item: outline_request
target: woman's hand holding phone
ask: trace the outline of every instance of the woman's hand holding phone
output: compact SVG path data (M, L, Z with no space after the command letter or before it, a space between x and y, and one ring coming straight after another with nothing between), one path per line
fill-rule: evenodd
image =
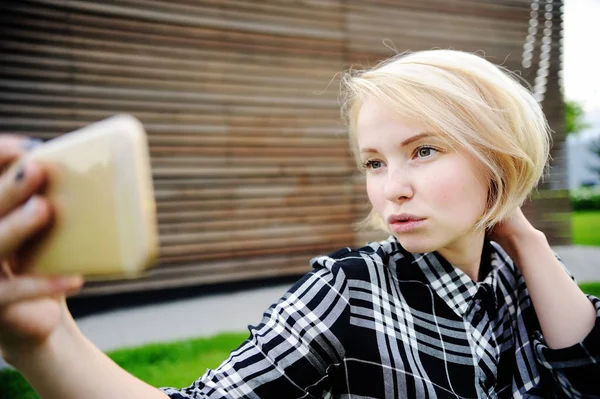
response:
M21 137L0 135L0 170L6 171L0 175L0 315L0 350L5 360L17 368L41 398L79 399L83 395L88 399L117 397L126 391L130 398L167 399L165 394L124 371L81 334L66 305L65 296L80 290L84 275L113 273L116 269L123 276L136 275L153 260L157 252L156 228L148 158L142 139L142 132L133 119L120 117L87 130L89 134L72 136L51 146L45 145L30 152L33 142ZM117 232L132 230L136 235L129 238L129 247L115 246L112 256L100 262L89 253L76 252L78 239L68 234L81 228L86 199L85 184L91 184L96 191L106 189L118 195L105 197L105 207L113 197L118 206L127 213L113 214L111 221L120 225ZM119 180L113 185L112 174L91 169L83 178L65 169L65 165L83 155L96 155L90 148L99 148L97 141L115 143L110 154L116 157L109 171L130 168L134 184ZM90 247L99 237L107 239L124 236L107 234L101 223L89 223L85 226L88 234L82 242ZM46 243L33 263L30 258L41 242ZM34 162L34 153L42 160ZM15 161L24 163L18 167L14 167ZM90 262L79 261L90 258Z
M2 266L0 270L0 351L8 362L17 357L21 351L30 351L43 344L62 321L70 318L64 300L66 295L76 292L82 287L83 279L79 276L63 276L57 277L37 274L21 269L19 251L29 239L49 225L52 218L52 206L47 200L37 194L46 182L46 174L44 168L32 161L6 171L8 167L36 145L35 141L19 136L0 135L0 169L5 170L0 176L0 261Z

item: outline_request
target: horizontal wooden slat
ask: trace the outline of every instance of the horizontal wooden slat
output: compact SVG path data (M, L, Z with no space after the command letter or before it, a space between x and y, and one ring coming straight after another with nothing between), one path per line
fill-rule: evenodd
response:
M272 218L268 219L262 218L247 219L233 218L225 220L207 221L202 220L191 222L163 223L159 224L159 229L162 234L167 235L173 233L179 234L184 233L223 231L246 229L250 226L256 228L269 227L292 226L298 225L303 226L314 226L333 225L340 226L348 223L346 222L352 219L354 214L351 212L333 214L290 216L285 215L278 218Z
M200 264L195 262L173 264L167 268L158 268L150 270L147 277L141 279L116 281L109 284L102 282L87 282L85 288L79 296L104 295L119 292L130 292L136 290L157 290L167 288L178 288L200 284L214 283L288 275L298 275L309 271L308 259L316 253L305 252L297 255L288 254L256 258L234 259L223 259L211 262L205 261Z
M131 70L130 75L124 74L117 76L113 74L106 76L107 71L99 71L99 73L91 73L80 70L75 78L71 70L58 71L60 70L42 69L33 65L29 67L15 67L5 66L0 72L0 76L10 75L16 79L21 78L35 80L42 80L58 84L63 83L82 85L101 85L107 87L115 87L121 89L144 87L156 90L175 90L183 92L201 92L205 94L234 95L243 98L249 96L281 97L283 98L297 96L313 96L320 101L336 99L335 93L324 92L317 96L317 90L321 91L327 82L323 82L323 87L319 88L303 85L299 87L279 86L265 88L259 84L249 85L245 81L244 83L224 81L220 82L195 82L190 79L186 81L171 78L173 70L162 76L144 76L143 72Z
M160 83L161 78L183 83L202 82L212 78L213 86L217 82L235 87L253 85L263 85L264 90L274 89L270 85L277 84L277 87L300 87L306 90L322 91L325 85L334 77L321 73L321 76L301 77L299 68L286 68L286 75L282 74L277 68L265 66L258 66L233 69L226 73L222 70L227 64L222 62L199 70L193 63L189 63L189 69L185 69L186 64L177 63L167 59L162 63L151 57L135 62L124 64L120 57L111 56L103 52L82 54L82 60L72 59L49 58L51 54L43 53L36 55L22 55L16 52L4 55L3 61L4 67L1 73L6 74L19 74L33 78L37 75L42 78L53 72L56 79L64 78L65 75L73 78L73 71L77 71L77 76L107 76L130 79L142 77L147 79L143 83L148 84L148 79L154 80L150 84ZM13 45L20 52L24 51L22 42L15 41ZM74 53L67 48L63 48L65 54ZM5 41L2 46L6 48L10 44ZM48 47L53 50L57 50L56 46ZM211 71L220 67L221 71ZM7 65L13 66L11 71ZM43 66L43 70L35 69ZM111 61L111 57L118 58Z
M309 197L307 196L300 197L291 195L283 197L276 197L264 196L264 197L232 199L228 198L214 199L204 199L200 201L194 199L178 201L161 201L158 205L158 210L167 212L181 210L189 210L238 209L263 208L305 206L335 204L341 202L346 202L351 201L352 195L342 195L326 196L322 195Z
M161 250L163 259L170 261L180 261L192 259L215 259L244 256L263 256L268 255L292 253L297 250L317 249L329 246L334 243L341 246L345 242L351 242L354 237L354 233L350 230L349 232L332 235L322 236L308 236L276 238L266 240L249 238L240 241L232 242L227 242L223 241L212 243L204 243L182 244L170 246L164 246Z
M266 106L275 105L281 106L306 107L324 106L329 107L335 106L336 102L330 99L297 97L291 98L281 98L267 95L255 96L221 93L181 92L174 90L163 90L143 88L122 88L117 86L87 85L72 86L67 83L37 82L14 79L16 80L0 79L0 89L9 90L18 90L35 93L45 92L81 94L87 96L112 97L123 97L133 99L152 97L159 100L166 101L176 98L202 102L220 102L228 104L249 104Z
M452 15L465 16L474 16L481 19L498 20L507 20L516 22L527 23L529 15L530 0L516 1L504 0L500 0L492 2L484 2L465 0L424 0L417 2L409 0L373 0L368 3L368 7L374 9L384 9L390 11L400 10L403 11L425 11L432 15L436 15L438 20L443 20ZM347 11L360 11L365 9L366 3L359 0L350 0L347 5ZM464 27L464 25L457 26L457 31Z
M217 118L206 115L181 115L171 118L166 118L158 114L150 115L142 113L136 113L139 119L144 121L149 134L169 132L208 134L233 135L255 135L259 131L266 136L324 136L345 137L346 133L338 126L332 123L320 125L316 121L311 125L289 119L266 116L221 118ZM74 121L97 120L99 116L106 117L106 113L81 111L77 112L71 112L66 108L24 106L18 105L7 105L0 110L0 116L5 124L37 126L46 124L45 120L55 121L62 124L61 128L68 128L73 129L82 124ZM35 116L36 122L29 122L27 116ZM280 124L286 127L276 127Z
M86 37L93 36L107 40L115 40L126 38L131 42L146 44L166 45L179 47L192 46L217 47L234 51L268 51L279 45L284 53L299 55L317 55L340 50L341 37L337 35L321 39L314 38L309 30L297 31L294 36L273 35L268 32L238 30L243 24L232 24L231 29L223 30L219 29L200 17L186 25L184 20L180 25L152 21L153 15L145 10L132 10L133 14L137 13L137 18L125 15L115 18L75 12L65 12L53 6L55 1L49 1L48 7L40 13L37 5L31 5L26 2L21 2L16 5L11 5L10 10L13 14L9 19L7 14L0 14L0 21L10 24L15 22L17 15L36 15L35 23L44 24L51 33L64 30L64 24L68 17L70 34ZM107 9L109 15L112 10L117 15L122 10ZM208 25L201 25L206 21ZM55 20L63 25L58 25Z
M206 47L181 47L135 42L127 42L82 36L74 36L64 29L48 32L42 37L37 34L37 30L46 30L55 25L42 19L31 20L30 16L10 13L2 30L4 38L0 43L0 47L11 54L37 55L71 60L73 62L80 60L102 61L112 65L139 65L149 67L165 67L172 66L174 62L181 62L182 72L198 70L198 64L202 65L201 71L208 74L217 74L222 77L234 74L289 76L293 78L311 77L316 78L328 76L330 69L338 67L341 54L333 58L312 59L292 54L282 54L260 53L249 55L248 53L231 51L223 48L214 49Z
M225 198L230 199L237 198L242 199L263 198L267 197L271 198L288 197L292 196L296 198L314 197L318 198L353 193L354 187L347 183L342 183L327 185L284 185L280 183L276 185L257 185L217 187L201 187L195 188L176 187L172 188L162 187L155 189L155 196L160 201L166 201L174 199L182 199L194 201L211 199L216 200Z
M311 84L315 84L322 80L329 81L340 64L338 58L319 60L311 63L309 59L291 56L287 57L267 54L254 54L250 57L239 53L199 48L184 48L123 42L115 40L107 41L90 38L73 37L66 33L46 34L41 41L35 30L26 30L20 25L5 25L2 30L4 38L0 43L0 47L11 56L50 58L47 62L54 65L66 59L75 65L79 62L88 62L101 63L96 68L102 68L135 66L152 70L161 69L176 69L184 75L192 72L195 76L202 73L205 77L222 79L226 77L233 80L247 78L272 77L271 83L279 82L285 78L293 82L299 80L314 79ZM198 68L198 63L202 63L202 69Z
M341 40L343 36L339 29L342 25L334 26L323 24L319 30L316 25L308 28L306 22L299 27L291 26L288 19L274 18L259 14L244 14L225 9L213 10L198 7L194 8L195 14L190 14L182 7L176 7L167 3L162 3L162 9L156 10L152 5L158 2L104 2L100 4L86 1L60 0L30 0L30 2L52 7L62 11L66 8L70 14L74 11L82 13L80 18L89 23L96 16L93 14L100 14L107 22L118 21L122 17L134 22L134 26L120 27L127 30L144 32L144 27L151 32L156 25L160 25L163 30L169 31L173 30L191 32L185 28L192 27L213 28L223 32L225 41L230 38L227 33L239 31L243 31L246 35L255 33L273 36L280 35L291 35L305 37L314 37L321 40L332 39ZM77 23L76 18L72 23Z
M167 234L161 237L161 244L166 248L171 246L193 244L200 242L205 243L238 242L247 240L250 238L260 237L263 243L256 245L260 248L265 241L273 242L284 239L295 239L299 237L310 237L311 241L317 240L321 237L334 235L339 232L344 230L346 223L339 224L331 224L324 226L313 226L304 224L296 224L292 226L257 227L249 224L244 228L232 230L218 231L200 231L193 233L189 233L179 234L175 233Z
M225 113L225 109L235 115L251 115L266 118L272 116L283 116L287 117L294 116L308 119L335 118L339 117L339 110L330 108L300 108L284 107L276 105L268 107L268 113L262 108L252 105L201 103L185 98L168 99L168 101L158 101L152 97L143 97L136 99L124 99L120 97L111 98L95 97L87 97L85 93L79 94L65 92L57 93L52 91L33 93L0 91L0 101L12 103L19 103L26 102L33 104L55 106L66 104L81 110L96 109L99 117L105 117L115 113L128 111L137 114L142 110L146 112L157 112L165 114L167 119L171 115L178 115L179 113L190 112L201 114ZM72 114L74 118L79 116L78 110L74 110Z
M313 206L279 207L251 209L240 208L231 210L218 209L214 210L180 211L163 212L158 215L159 222L171 223L184 222L191 220L213 220L213 221L225 219L248 219L261 218L267 220L271 220L282 217L301 216L308 214L312 212L317 215L322 214L345 214L352 213L354 208L351 203L341 203L334 206L325 206L317 205Z
M250 131L259 129L272 135L291 134L309 134L317 135L328 134L345 136L346 132L335 122L336 114L320 115L316 113L311 115L309 120L305 117L298 115L268 115L256 113L252 114L216 115L209 113L195 112L191 111L174 114L162 112L137 111L135 116L149 124L168 123L174 125L199 125L212 127L213 130L220 132L229 132L233 129L238 132ZM102 110L86 108L75 110L70 109L68 104L58 104L54 96L56 103L52 106L50 105L12 102L3 106L0 110L0 115L11 117L35 117L35 119L58 119L95 120L103 118L112 113ZM0 99L13 100L5 92ZM117 107L116 112L123 107Z
M321 23L330 24L337 20L343 19L343 7L346 6L343 1L337 0L326 0L307 2L284 2L277 0L264 0L260 2L253 1L227 0L202 0L201 5L202 9L213 8L231 10L244 13L248 17L255 15L264 15L273 16L277 18L292 18L301 20L304 24ZM199 2L195 0L179 0L170 2L170 4L177 4L198 7ZM338 26L341 30L344 26Z

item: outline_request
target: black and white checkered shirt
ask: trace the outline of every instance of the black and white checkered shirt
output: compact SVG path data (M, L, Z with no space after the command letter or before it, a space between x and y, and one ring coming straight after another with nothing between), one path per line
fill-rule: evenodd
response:
M294 285L280 300L266 311L260 324L250 328L251 336L215 370L209 371L186 389L161 388L172 398L487 398L505 398L600 397L600 323L596 322L594 329L582 343L561 350L552 350L545 345L531 300L522 275L498 244L486 243L482 260L484 281L475 282L436 253L410 254L393 238L355 250L348 248L312 260L313 270ZM600 310L600 300L590 297L596 309Z

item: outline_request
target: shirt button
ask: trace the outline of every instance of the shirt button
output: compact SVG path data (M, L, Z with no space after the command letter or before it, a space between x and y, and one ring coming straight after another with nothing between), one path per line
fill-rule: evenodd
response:
M484 316L485 312L485 310L479 306L478 305L474 313L473 320L473 324L477 324L480 323Z

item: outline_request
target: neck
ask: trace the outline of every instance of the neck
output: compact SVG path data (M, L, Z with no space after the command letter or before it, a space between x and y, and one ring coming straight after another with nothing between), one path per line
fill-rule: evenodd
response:
M474 281L480 281L480 271L484 240L485 235L485 231L475 231L464 236L450 245L436 251L455 267L459 269L469 276Z

